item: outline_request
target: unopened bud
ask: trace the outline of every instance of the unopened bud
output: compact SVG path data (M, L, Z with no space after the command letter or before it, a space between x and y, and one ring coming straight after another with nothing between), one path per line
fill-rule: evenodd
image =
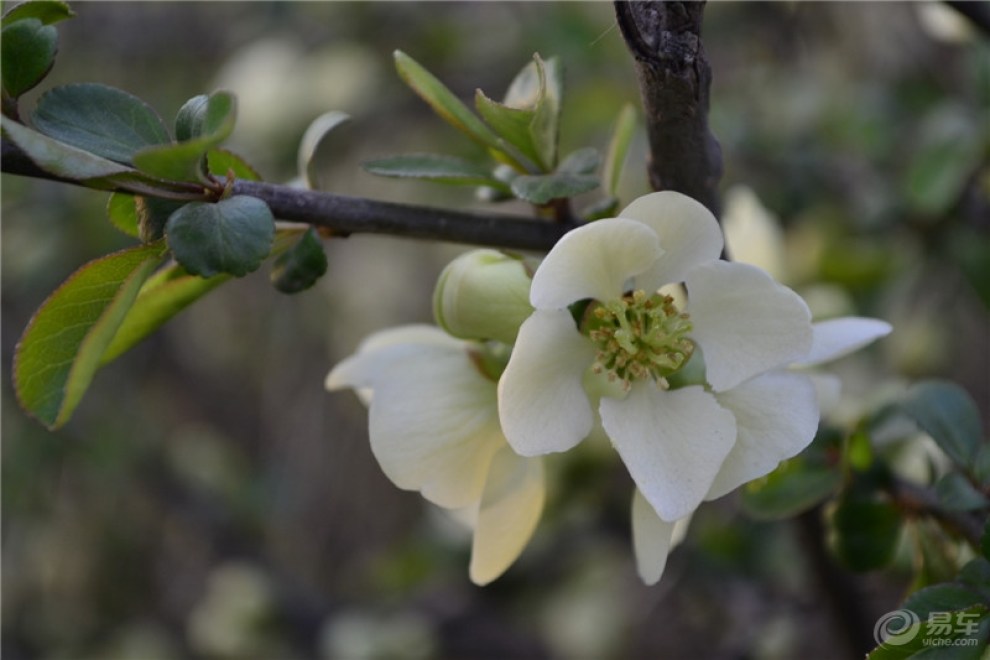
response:
M474 340L492 339L509 344L514 343L519 327L534 311L528 300L532 277L522 260L494 250L481 249L462 255L449 264L440 275L433 297L434 316L438 325L455 337Z

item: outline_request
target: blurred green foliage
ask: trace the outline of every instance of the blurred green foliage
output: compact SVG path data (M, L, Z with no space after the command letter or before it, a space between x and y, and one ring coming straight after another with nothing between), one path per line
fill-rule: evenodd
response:
M55 434L43 430L15 407L10 382L14 344L35 309L62 279L84 262L130 243L106 221L104 194L3 175L2 212L3 656L9 658L349 658L580 657L833 658L838 644L798 529L793 523L747 520L735 495L702 508L656 590L636 581L628 538L629 484L624 472L596 442L549 464L556 485L538 534L518 565L484 591L466 580L468 539L452 520L388 483L369 452L364 407L349 394L327 395L321 387L326 371L371 331L406 322L429 322L433 281L459 247L375 237L328 241L328 275L297 297L280 296L260 274L226 284L102 372L72 422ZM924 22L922 4L714 3L706 9L705 43L714 71L711 120L725 157L724 185L745 184L782 220L793 285L810 298L822 283L836 285L849 312L885 318L896 331L872 350L836 364L847 392L825 430L841 437L906 389L907 380L936 376L956 381L977 401L985 434L990 414L990 224L990 125L990 43L984 35L951 42ZM298 142L310 121L332 109L353 118L326 138L314 177L335 192L444 206L480 205L468 191L373 177L359 163L398 153L441 152L479 161L485 152L442 123L393 73L392 51L409 52L465 101L480 89L503 90L534 52L558 57L564 71L561 154L592 144L604 149L622 106L639 102L635 74L607 3L308 3L80 3L76 18L59 25L59 58L42 87L24 93L20 106L30 108L47 86L92 80L130 91L170 117L193 95L227 88L238 97L239 120L230 143L270 181L295 177ZM932 481L943 457L921 451L917 430L892 423L869 428L875 452L904 473ZM870 621L895 607L911 580L910 528L893 551L893 569L861 581L861 607ZM923 569L932 581L954 578L962 559L956 545L925 527ZM638 130L615 194L625 201L647 190L644 135ZM829 446L803 460L828 461Z

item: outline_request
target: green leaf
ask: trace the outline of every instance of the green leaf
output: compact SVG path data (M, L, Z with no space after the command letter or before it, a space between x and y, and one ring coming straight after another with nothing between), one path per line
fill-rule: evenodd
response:
M319 188L319 183L316 179L313 167L315 157L318 150L323 141L334 129L350 120L350 116L345 113L337 111L331 111L320 116L309 125L302 138L297 154L297 165L298 173L308 189L315 190Z
M908 658L931 660L979 660L986 657L987 639L990 634L990 610L984 605L974 605L963 609L941 611L932 619L919 616L906 607L883 616L877 623L876 632L881 634L881 625L891 616L895 617L892 622L897 625L897 634L886 636L882 644L868 654L867 660L904 660Z
M990 500L976 489L963 475L957 472L952 472L942 477L935 485L935 491L940 503L948 510L961 511L970 511L982 509L990 505Z
M321 242L317 236L314 228L309 228L297 243L287 251L277 257L273 265L270 277L275 288L284 293L291 294L303 291L311 287L327 271L327 258Z
M51 429L61 426L68 420L88 387L99 365L99 361L134 301L142 284L163 257L163 245L153 245L130 248L90 262L78 270L44 302L28 325L15 351L14 364L14 386L22 407Z
M237 179L256 181L262 180L261 176L253 166L237 154L225 149L216 148L210 150L207 154L207 168L209 173L218 176L227 176L232 172Z
M611 196L616 196L617 190L623 167L636 127L636 113L632 104L627 103L622 109L618 115L606 153L602 177L606 193Z
M619 200L617 197L607 196L583 208L580 214L585 221L592 221L610 217L614 217L619 207Z
M765 477L749 483L743 488L742 505L745 511L752 517L759 520L775 520L792 517L812 508L835 493L842 483L842 474L837 468L816 464L801 456L784 462L774 471Z
M164 228L169 217L188 202L145 196L135 196L134 201L138 220L139 238L145 243L151 243L159 240L164 237Z
M990 561L983 557L976 557L970 561L959 571L958 580L962 585L969 587L981 594L990 601Z
M32 162L45 171L62 178L80 181L100 180L136 172L127 166L101 157L53 139L5 117L2 120L3 134L25 153Z
M58 37L57 30L49 25L44 25L39 19L31 18L17 21L3 27L0 33L0 75L2 75L2 88L6 95L16 98L37 85L47 74L53 65L57 49Z
M559 172L554 174L544 175L525 175L515 178L512 182L511 187L514 194L521 199L537 205L543 205L554 199L569 197L598 188L599 182L596 177L587 175L577 175L564 172Z
M107 206L107 215L112 225L125 234L139 239L138 216L134 194L115 192L110 195Z
M962 387L949 381L929 380L911 387L902 401L902 410L917 423L919 427L931 436L943 451L964 470L969 470L983 441L979 411L974 401Z
M978 122L952 105L946 105L940 112L932 113L914 137L916 148L901 182L904 197L914 210L921 213L935 215L947 212L960 198L968 180L977 169L985 153L987 138L985 118Z
M271 250L274 234L274 219L267 205L259 199L247 196L235 196L212 204L197 202L187 204L175 212L168 220L165 231L169 245L177 261L191 274L208 277L223 273L242 276L257 269Z
M229 137L236 123L236 98L228 92L219 91L208 96L205 103L190 101L184 107L185 113L182 120L183 132L195 136L182 142L150 147L138 151L133 158L134 165L144 172L167 180L186 181L203 181L206 173L206 160L208 152Z
M208 95L202 94L189 99L180 109L177 114L175 121L175 132L176 140L180 141L184 141L199 137L202 120L208 101Z
M901 531L902 519L899 511L893 503L871 493L861 493L852 491L846 493L838 502L830 518L832 528L831 547L837 558L850 569L856 571L867 571L881 568L889 564L893 559Z
M990 518L988 518L984 528L980 543L980 550L984 558L990 561Z
M583 147L569 154L559 165L557 171L560 173L564 173L580 175L589 175L594 173L600 163L600 157L597 149L590 147Z
M478 112L488 125L504 140L515 147L527 158L536 163L539 169L543 171L549 171L552 165L543 160L542 156L534 142L531 127L536 116L536 110L532 108L516 108L493 101L478 88L475 95L475 106Z
M440 117L475 141L496 153L511 158L506 152L506 144L440 81L417 62L401 51L395 50L394 55L395 65L402 80L428 104ZM525 169L517 161L518 168Z
M32 122L39 131L62 142L118 162L131 163L135 153L146 146L168 143L170 139L167 129L152 108L136 97L119 89L95 83L77 83L54 88L42 96L32 117Z
M172 263L148 279L141 288L134 303L101 358L101 364L107 364L134 346L188 306L221 284L231 279L230 275L223 274L208 278L204 278L189 274L186 270L176 263Z
M2 26L5 27L14 22L26 19L36 19L47 25L75 16L68 3L57 0L35 0L21 3L13 7L4 14L2 20Z
M382 176L426 179L441 183L468 185L482 185L508 192L510 186L494 177L486 167L457 157L435 154L408 154L377 159L363 163L362 167L370 173Z
M559 120L561 108L563 89L562 72L556 57L543 61L537 53L534 58L541 86L544 91L536 107L536 115L531 126L531 131L536 148L541 156L541 161L547 164L548 169L552 169L556 163L559 134Z

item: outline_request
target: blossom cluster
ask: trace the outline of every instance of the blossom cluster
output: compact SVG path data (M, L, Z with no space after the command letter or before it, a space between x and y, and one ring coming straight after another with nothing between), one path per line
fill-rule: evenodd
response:
M805 368L845 355L890 332L890 325L875 319L848 317L815 323L803 298L754 265L720 260L725 246L719 223L703 205L677 192L658 192L637 199L614 218L594 221L566 234L532 272L524 261L489 249L458 257L441 275L434 298L438 326L407 326L375 333L327 376L328 389L355 388L369 406L371 447L385 474L400 488L415 490L438 506L468 511L474 530L470 576L479 585L495 579L517 559L536 528L545 498L543 456L570 450L600 427L631 475L633 548L640 576L648 585L659 581L669 553L698 507L772 471L779 463L800 453L815 436L820 418L819 395Z

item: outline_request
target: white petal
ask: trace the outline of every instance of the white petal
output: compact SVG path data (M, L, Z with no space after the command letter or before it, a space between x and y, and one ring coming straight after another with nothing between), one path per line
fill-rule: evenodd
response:
M655 291L665 284L681 282L689 270L696 265L719 259L723 248L723 240L721 230L715 217L701 203L683 194L671 191L664 191L646 195L635 200L620 213L619 217L638 221L651 227L657 234L663 253L650 268L636 277L636 287L651 291Z
M784 236L778 220L766 209L753 191L746 186L735 186L725 194L725 212L723 216L722 227L725 235L726 251L733 261L750 264L759 267L779 281L785 281L787 277L785 262Z
M812 342L812 329L809 309L803 300L793 291L776 282L760 269L746 264L714 262L697 267L689 272L685 282L688 290L688 311L693 327L690 337L701 346L704 355L708 382L717 391L727 390L760 373L789 364L807 354Z
M691 513L705 497L723 461L731 449L736 437L735 421L731 413L720 406L714 397L698 385L670 391L660 390L650 383L635 384L625 400L603 399L599 407L603 426L639 489L664 521L672 522Z
M363 340L356 353L335 366L327 376L324 386L330 391L342 389L346 387L368 387L378 374L382 373L383 364L387 365L391 358L378 351L392 346L411 345L445 346L459 349L463 344L435 326L423 324L413 324L387 329L373 333Z
M662 253L655 232L635 221L620 219L606 219L593 222L567 233L547 255L534 274L530 295L531 304L538 309L562 309L579 300L587 298L606 300L617 298L623 293L625 283L633 276L648 268Z
M579 333L569 311L537 311L522 324L507 366L498 384L499 417L507 440L517 453L528 456L564 451L574 446L590 432L594 420L593 411L582 385L582 377L594 360L594 346Z
M473 583L480 585L487 584L502 574L516 559L525 547L535 530L543 508L545 493L542 460L537 458L524 458L516 455L509 447L505 447L493 457L482 497L474 534L469 574Z
M810 366L833 360L849 354L890 333L893 327L883 320L860 317L844 317L815 323L813 327L813 341L810 351L801 359L795 362L795 366Z
M635 489L632 506L632 529L633 545L638 574L646 585L655 585L663 574L669 553L683 538L686 533L690 515L676 522L666 522L659 518L654 510L638 489Z
M372 450L386 475L400 488L421 491L424 497L441 506L452 508L466 505L479 499L492 454L505 443L497 422L496 385L481 375L473 365L464 349L455 347L401 345L389 347L354 357L358 359L366 356L376 370L370 383L374 393L370 408L369 432Z
M707 499L718 498L747 482L768 474L783 460L793 457L810 444L818 428L819 412L816 390L811 380L803 375L780 371L762 375L716 396L720 403L735 415L738 432L737 440L715 479Z

